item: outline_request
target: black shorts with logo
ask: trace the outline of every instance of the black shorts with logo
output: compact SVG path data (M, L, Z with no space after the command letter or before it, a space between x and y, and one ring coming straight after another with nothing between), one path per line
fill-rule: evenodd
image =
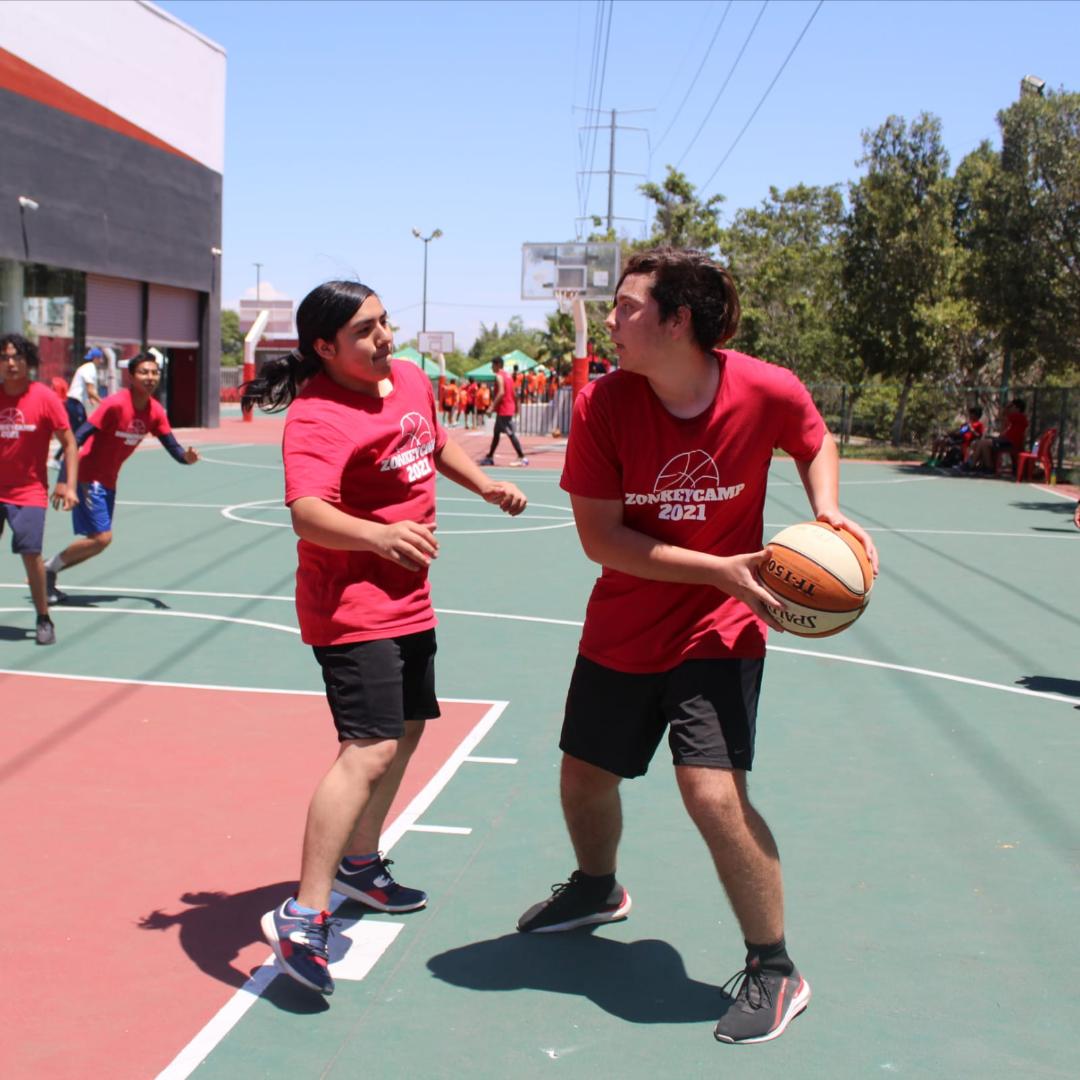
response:
M405 721L438 718L440 712L435 693L434 660L437 648L434 629L392 638L330 646L314 646L313 650L322 670L326 693L340 741L363 739L397 739L403 737Z
M569 689L560 746L565 753L627 779L644 775L666 729L674 764L745 770L752 768L757 706L765 659L692 659L664 673L634 674L615 671L579 655Z

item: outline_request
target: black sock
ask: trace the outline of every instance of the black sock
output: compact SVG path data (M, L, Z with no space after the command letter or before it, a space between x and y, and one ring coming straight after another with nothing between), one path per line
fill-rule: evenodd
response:
M785 975L791 975L794 971L794 965L787 953L785 940L782 936L775 944L761 945L745 942L747 949L747 960L748 966L756 958L761 969L773 971Z
M615 888L616 878L614 872L604 875L594 876L588 875L579 870L578 872L581 883L589 893L605 898Z

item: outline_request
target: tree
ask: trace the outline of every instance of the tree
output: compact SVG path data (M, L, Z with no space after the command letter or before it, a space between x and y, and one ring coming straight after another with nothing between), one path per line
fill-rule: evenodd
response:
M721 236L721 250L738 288L741 310L740 328L734 343L737 348L790 368L806 380L834 377L850 379L853 375L850 350L840 327L840 261L839 240L844 218L844 205L838 188L799 185L781 193L774 186L759 208L740 210Z
M953 230L952 183L948 174L949 160L941 140L940 120L923 113L909 126L903 118L892 116L875 131L863 133L865 177L850 186L850 208L841 243L845 330L868 372L898 379L900 394L891 432L894 446L900 443L908 399L916 380L938 377L949 365L949 336L960 314L956 281L960 267Z
M243 347L244 335L240 332L239 316L236 311L229 309L222 309L220 321L221 345L221 364L227 366L235 366L241 364L243 359Z
M510 319L505 330L500 331L497 322L490 328L481 323L480 331L468 354L473 360L475 366L517 349L530 356L535 357L542 343L542 331L526 328L523 319L520 315L514 315Z
M1060 92L1045 95L1027 94L997 115L1003 146L998 154L986 142L966 157L957 173L956 231L968 257L964 279L964 291L977 308L980 319L996 336L1002 355L1001 385L1005 387L1016 374L1041 366L1044 374L1075 369L1077 340L1080 336L1080 94Z
M669 165L665 179L661 185L650 182L640 186L639 190L655 204L655 215L649 240L627 245L632 249L647 248L663 244L681 248L694 248L706 251L713 249L718 245L721 234L719 215L724 196L717 194L702 202L691 183L684 174Z

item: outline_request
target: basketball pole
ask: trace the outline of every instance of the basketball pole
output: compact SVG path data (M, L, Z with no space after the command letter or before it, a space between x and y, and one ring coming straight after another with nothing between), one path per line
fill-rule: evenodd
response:
M585 302L582 296L578 295L573 298L571 306L575 330L575 350L571 373L572 399L576 401L578 393L588 385L589 378L588 341L588 329Z
M443 403L446 383L446 368L445 355L440 351L433 354L439 368L438 387L438 411L441 412Z

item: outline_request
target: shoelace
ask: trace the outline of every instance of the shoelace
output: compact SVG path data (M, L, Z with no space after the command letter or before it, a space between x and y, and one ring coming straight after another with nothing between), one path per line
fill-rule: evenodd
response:
M772 1005L771 993L763 977L761 969L749 966L734 974L721 988L721 992L738 1002L741 998L745 1003L746 1007L754 1010ZM729 988L739 979L743 979L734 995L729 992Z
M305 921L304 928L305 945L316 955L328 961L329 947L328 949L329 935L337 931L340 920L332 919L329 912L325 911L322 914L322 922L317 922L313 919Z

